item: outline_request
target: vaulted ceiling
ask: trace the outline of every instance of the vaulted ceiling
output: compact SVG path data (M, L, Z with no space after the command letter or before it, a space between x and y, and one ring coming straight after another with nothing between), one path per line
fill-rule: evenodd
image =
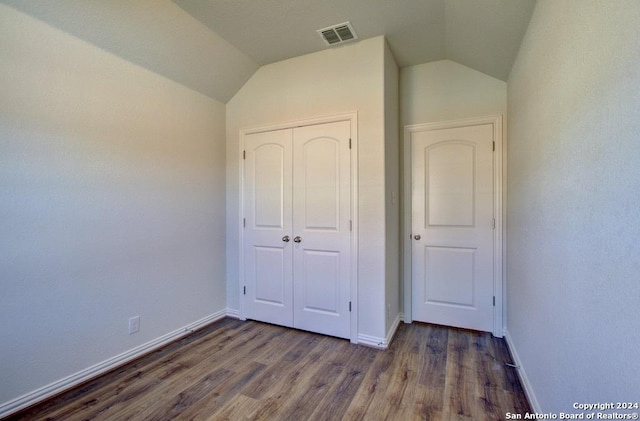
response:
M123 58L220 101L226 103L260 66L327 48L315 30L350 20L360 40L385 34L398 63L402 67L444 59L450 59L499 79L506 81L534 8L534 0L174 0L0 0L4 3Z

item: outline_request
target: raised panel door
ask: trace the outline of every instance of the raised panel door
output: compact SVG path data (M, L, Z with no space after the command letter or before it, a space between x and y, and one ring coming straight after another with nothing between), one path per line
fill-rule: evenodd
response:
M294 325L298 328L345 338L350 337L350 315L349 311L350 289L350 199L351 191L349 139L350 133L350 122L344 121L304 127L294 129L293 173L294 209L293 220L294 236L300 240L293 245L294 275Z
M482 124L471 126L432 130L416 131L411 133L412 163L412 312L414 320L492 332L493 323L493 124Z
M253 134L245 136L244 197L244 267L245 291L244 309L246 317L286 326L293 326L293 301L292 244L290 240L292 229L292 199L291 194L292 172L292 130L280 130Z

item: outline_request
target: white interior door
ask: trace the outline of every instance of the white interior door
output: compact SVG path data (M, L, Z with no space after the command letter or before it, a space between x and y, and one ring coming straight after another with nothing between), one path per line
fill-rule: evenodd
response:
M245 135L244 216L243 244L245 289L244 310L246 318L265 321L285 326L293 326L293 314L292 227L292 131L289 129Z
M493 124L480 124L464 127L418 131L411 132L412 179L412 315L414 320L485 331L493 331L493 264L494 260L493 235L494 226L493 195Z
M351 191L350 120L245 135L243 235L244 275L244 315L248 318L345 338L350 338L351 242Z
M339 337L350 338L350 316L349 311L350 289L350 151L349 147L350 125L347 121L299 127L294 130L293 175L293 198L294 208L293 223L294 243L293 247L294 275L294 325L298 328Z

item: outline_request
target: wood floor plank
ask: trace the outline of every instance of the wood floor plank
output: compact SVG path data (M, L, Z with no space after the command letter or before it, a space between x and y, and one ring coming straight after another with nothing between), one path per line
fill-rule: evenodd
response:
M401 325L389 349L384 351L356 345L340 339L255 322L224 319L85 384L12 416L8 420L247 420L455 420L502 420L506 412L521 413L530 411L515 369L504 364L513 362L504 341L484 333L419 323Z
M333 419L341 419L360 387L368 370L376 356L381 351L370 348L359 347L355 345L349 344L343 355L347 360L340 375L336 378L330 390L318 404L316 408L311 415L311 419L329 419L326 417L336 417Z
M234 373L228 370L220 368L212 373L207 374L198 381L172 397L161 400L156 400L153 405L149 407L144 411L136 412L135 417L141 419L152 421L159 421L176 418L181 414L196 405L213 390L222 385L224 381L232 377Z
M381 418L386 420L401 419L407 420L412 418L414 404L416 397L416 388L419 364L418 363L419 358L418 354L407 352L400 357L400 363L396 364L391 374L391 381L383 399L384 404L379 412Z
M474 399L475 385L473 369L474 365L473 354L468 352L471 342L469 332L465 331L451 330L449 333L447 356L445 387L445 403L444 413L451 419L463 419L467 417L472 417L477 411Z
M382 353L378 353L375 358L356 395L349 406L344 416L344 420L357 420L364 419L367 414L371 414L370 407L375 399L382 396L389 381L388 372L397 353L395 343L394 343L391 348Z
M325 348L319 358L317 370L309 370L310 377L308 381L304 382L305 386L297 388L286 402L279 414L284 419L301 419L309 417L318 408L319 403L323 401L330 391L334 391L333 386L342 380L345 373L345 369L356 347L345 341L341 341L331 338L328 342L328 348ZM323 413L317 412L315 418L322 419L330 413ZM335 417L339 416L335 412L331 412L331 416ZM339 399L346 399L342 397Z
M416 394L413 407L412 418L410 419L421 420L436 420L443 419L443 405L445 394L445 389L443 385L436 387L425 386L419 383L416 386Z
M448 330L444 327L432 325L426 325L421 331L425 332L427 336L426 341L422 348L421 353L424 357L424 364L421 368L419 383L427 387L436 387L443 386L445 382L448 341Z
M478 355L475 380L476 380L476 392L485 413L489 419L499 419L503 418L505 414L500 412L500 395L506 391L496 385L504 383L507 368L504 361L500 360L490 336L478 336L475 345L478 351Z
M314 370L310 370L299 380L304 383L304 387L295 388L286 400L278 413L278 417L288 420L298 420L307 419L308 415L312 413L316 407L318 402L322 400L329 390L332 380L339 375L339 366L327 363L323 363Z
M95 380L79 386L64 394L65 399L51 399L38 406L38 411L46 411L50 420L70 420L76 413L80 419L95 419L105 412L109 412L113 405L133 399L137 392L142 393L153 385L169 377L178 375L180 370L187 367L184 362L171 366L175 361L193 355L192 349L199 347L224 333L225 329L233 329L237 326L243 326L239 321L231 319L223 319L218 326L205 328L148 355L116 369ZM170 371L166 371L158 380L148 375L159 367L172 367ZM24 419L30 419L30 409L23 413ZM70 406L67 402L74 402Z
M300 352L300 346L296 347L283 356L283 363L290 364L290 369L283 373L277 381L271 384L271 386L263 396L266 405L260 407L256 414L255 419L272 419L277 415L278 419L284 413L298 413L300 405L304 404L302 396L307 392L312 393L317 388L325 388L323 382L318 383L314 382L315 375L321 367L319 363L331 350L339 340L314 334L305 334L310 336L303 341L313 345L309 352Z
M292 348L287 352L281 352L281 359L275 362L261 374L243 388L242 393L250 397L257 399L261 399L268 393L273 392L274 386L283 383L287 383L291 384L297 380L295 376L300 372L300 368L312 362L311 360L318 357L320 353L315 349L320 343L322 338L317 335L310 336L306 334L299 337L300 341L292 341ZM307 359L301 351L307 350ZM297 359L293 357L297 355Z
M151 369L146 372L146 378L153 383L151 387L145 391L147 399L142 399L136 407L135 414L128 410L132 407L128 403L130 399L123 399L118 392L110 398L116 402L101 411L122 421L133 419L139 419L141 415L153 410L158 403L173 399L177 395L201 380L203 372L213 372L221 367L229 359L238 357L237 349L247 350L246 343L260 331L255 325L247 325L236 330L234 335L219 336L217 341L212 343L204 342L192 352L177 353L177 357ZM131 391L127 388L123 388L123 396L127 397L132 393L134 397L140 394L135 388Z
M186 410L169 419L204 420L215 414L232 400L246 384L258 375L264 370L265 366L262 364L254 362L250 362L241 370L236 373L225 382L213 388L195 404Z
M426 419L441 419L444 401L448 337L448 329L441 326L421 324L422 328L417 330L417 337L421 339L419 343L418 382L415 395L411 419L421 420Z
M268 366L281 360L283 356L283 350L289 349L293 345L291 340L302 340L302 337L294 338L290 335L288 335L290 329L278 326L272 326L271 328L277 333L268 344L264 348L261 353L253 358L256 362L262 363Z
M248 420L252 419L248 415L255 411L260 404L259 400L254 399L243 395L236 395L225 405L217 412L207 418L207 421L229 421Z
M397 334L391 349L395 354L391 364L388 370L388 381L379 399L375 399L367 411L368 416L374 416L378 419L390 419L401 414L407 416L408 407L413 405L415 388L411 387L417 383L418 358L418 354L410 352L414 341L414 335L410 335L408 330L403 329Z

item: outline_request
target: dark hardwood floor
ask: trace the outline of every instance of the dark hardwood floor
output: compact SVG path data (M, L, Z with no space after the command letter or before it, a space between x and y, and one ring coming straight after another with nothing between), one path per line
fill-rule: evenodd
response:
M418 323L401 325L389 349L384 351L351 344L347 341L261 323L227 318L107 374L9 418L16 420L314 420L503 420L507 412L522 413L530 410L514 369L504 365L511 362L505 343L489 334Z

